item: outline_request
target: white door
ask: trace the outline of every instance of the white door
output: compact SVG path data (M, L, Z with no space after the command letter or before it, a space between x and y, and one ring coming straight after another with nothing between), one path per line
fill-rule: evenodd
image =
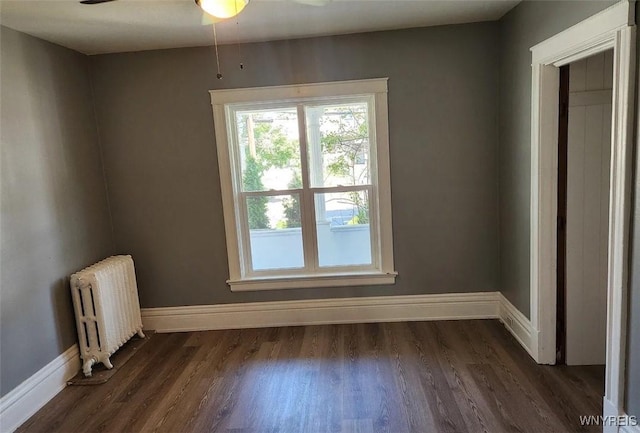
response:
M610 157L612 110L613 53L608 51L570 65L570 86L568 130L567 211L566 233L567 237L566 264L566 365L596 365L605 364L606 347L607 257Z

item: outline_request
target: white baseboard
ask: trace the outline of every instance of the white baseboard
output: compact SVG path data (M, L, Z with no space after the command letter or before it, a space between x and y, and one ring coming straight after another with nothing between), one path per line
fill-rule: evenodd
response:
M75 344L36 373L0 399L0 432L7 433L14 431L48 402L66 386L66 382L74 376L80 369L79 347Z
M640 433L640 426L636 425L631 426L629 425L625 426L620 427L620 430L617 431L620 433Z
M606 419L610 419L614 417L622 416L627 422L629 421L628 416L623 410L619 408L612 402L605 397L603 399L603 417ZM620 426L613 424L603 425L603 433L640 433L640 425L630 426L631 425Z
M229 329L330 324L443 320L478 319L498 318L500 292L469 293L369 297L233 304L153 308L142 309L142 318L144 327L161 333Z
M531 324L530 320L521 312L503 295L499 292L499 318L504 325L529 354L535 359L536 347L536 333Z
M619 429L619 433L640 433L640 426L636 425L637 426L621 426Z
M618 408L617 408L615 404L605 397L603 397L603 416L605 417L616 416L620 414L620 412Z

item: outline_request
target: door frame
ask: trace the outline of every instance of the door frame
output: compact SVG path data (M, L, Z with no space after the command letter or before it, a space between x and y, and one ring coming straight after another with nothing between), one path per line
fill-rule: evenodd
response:
M530 276L531 298L532 352L536 361L542 364L554 364L556 357L556 304L558 153L558 117L559 67L610 49L614 51L611 158L608 250L607 325L607 343L604 415L623 415L628 281L629 231L633 145L633 125L635 73L635 42L634 1L624 0L531 48L532 58L531 196Z

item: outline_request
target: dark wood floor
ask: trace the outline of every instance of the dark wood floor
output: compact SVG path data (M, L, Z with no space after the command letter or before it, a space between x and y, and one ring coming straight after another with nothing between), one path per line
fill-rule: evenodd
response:
M600 415L603 390L603 369L595 367L553 367L536 365L498 321L429 322L317 326L163 334L154 335L110 381L102 385L68 387L20 428L21 432L119 432L343 433L512 432L561 432L588 431L580 426L579 415Z

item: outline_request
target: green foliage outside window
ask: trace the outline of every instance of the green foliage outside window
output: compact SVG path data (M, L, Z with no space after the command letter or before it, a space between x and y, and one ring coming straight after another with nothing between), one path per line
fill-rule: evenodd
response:
M334 107L340 115L323 117L322 122L331 125L330 132L323 133L321 137L321 148L325 163L326 175L349 179L350 185L369 184L368 174L369 170L362 170L362 164L367 164L369 139L367 110L363 110L356 106ZM242 141L248 142L249 130L253 133L253 150L245 147L245 169L243 175L244 191L264 191L262 179L265 172L273 168L292 169L292 178L287 188L296 189L303 187L300 175L299 143L287 137L281 126L273 126L273 122L254 118L249 128L249 114L238 122L238 132ZM255 196L247 200L249 229L271 229L267 211L268 198ZM276 228L301 228L301 210L298 194L282 200L284 219L277 223ZM359 192L351 192L349 196L349 203L355 207L355 214L348 224L369 224L368 200Z
M368 174L370 170L359 170L357 166L365 162L368 154L369 138L367 112L354 106L340 107L341 115L325 121L333 124L333 131L322 135L321 142L323 156L328 154L326 167L329 175L349 179L350 185L364 184L369 183ZM354 217L348 223L349 225L356 224L369 224L369 209L368 202L360 192L351 192L349 195L350 201L356 210Z
M283 200L282 204L284 208L285 220L285 228L294 228L301 227L301 215L300 204L298 195L295 195L290 198L287 198ZM292 179L287 186L292 189L297 189L302 187L302 181L297 171Z
M265 229L270 228L269 220L267 216L267 207L268 197L254 196L248 198L247 203L248 219L249 229ZM247 191L259 191L263 189L262 179L262 169L255 159L248 155L246 162L246 166L243 178L243 183Z

